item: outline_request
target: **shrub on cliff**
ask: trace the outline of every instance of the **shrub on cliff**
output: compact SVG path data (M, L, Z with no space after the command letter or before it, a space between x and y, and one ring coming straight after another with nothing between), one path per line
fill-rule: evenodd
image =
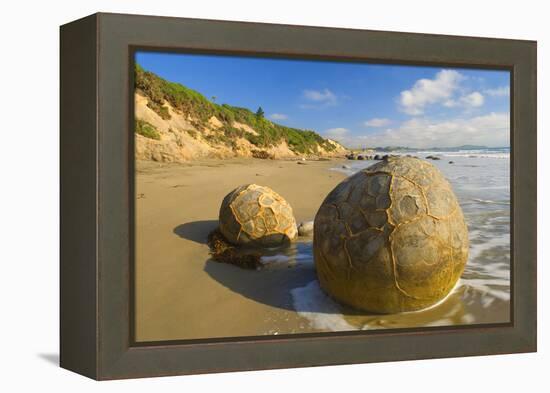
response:
M160 140L161 138L159 133L154 126L149 123L145 121L139 119L135 121L135 132L138 134L148 138L156 140Z

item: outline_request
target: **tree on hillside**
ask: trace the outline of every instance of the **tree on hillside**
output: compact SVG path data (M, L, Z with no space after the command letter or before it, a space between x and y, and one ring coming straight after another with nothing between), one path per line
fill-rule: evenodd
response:
M261 119L262 118L263 118L265 113L264 112L262 108L261 109L261 105L256 112L256 117Z

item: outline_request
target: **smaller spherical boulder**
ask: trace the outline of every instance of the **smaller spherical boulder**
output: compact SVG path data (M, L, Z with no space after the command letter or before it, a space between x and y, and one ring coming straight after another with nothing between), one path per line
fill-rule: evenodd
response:
M284 198L268 187L252 184L241 186L230 192L224 199L220 208L219 218L220 230L223 235L232 244L259 247L278 247L289 243L297 237L297 227L292 208Z

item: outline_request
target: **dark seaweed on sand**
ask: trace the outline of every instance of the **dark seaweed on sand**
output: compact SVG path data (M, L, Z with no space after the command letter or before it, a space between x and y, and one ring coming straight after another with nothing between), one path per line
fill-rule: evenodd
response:
M210 254L213 260L218 262L231 264L246 269L251 269L255 270L262 267L260 260L261 254L256 252L246 251L238 248L228 242L221 233L218 228L217 228L208 234L208 244L210 248Z

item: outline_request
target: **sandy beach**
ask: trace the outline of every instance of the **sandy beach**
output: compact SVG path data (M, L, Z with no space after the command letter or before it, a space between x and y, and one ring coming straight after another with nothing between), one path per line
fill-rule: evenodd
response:
M187 164L162 164L138 161L136 179L136 323L136 337L138 341L146 341L254 335L275 333L274 328L285 328L287 333L300 331L308 322L295 313L292 308L289 289L307 284L312 278L311 271L305 275L298 269L280 269L258 272L209 261L209 249L206 244L207 234L217 226L218 210L223 197L231 190L242 184L253 183L269 186L286 198L293 208L297 221L312 220L323 199L346 175L328 169L339 164L335 161L309 161L304 165L298 165L296 161L246 159L199 161Z
M336 304L321 291L317 283L312 254L311 238L302 238L286 250L266 251L265 267L257 271L211 261L206 241L209 232L216 228L220 203L226 194L241 184L254 183L271 187L284 197L293 208L297 222L312 220L325 196L347 175L341 166L350 162L335 159L328 161L308 161L300 166L296 161L245 159L194 161L187 164L164 164L137 161L136 171L136 341L152 341L333 331L509 322L509 298L505 292L507 283L484 277L484 270L492 260L491 251L501 259L500 252L492 250L470 251L476 258L455 289L443 302L429 309L418 312L389 315L371 315L356 312Z

